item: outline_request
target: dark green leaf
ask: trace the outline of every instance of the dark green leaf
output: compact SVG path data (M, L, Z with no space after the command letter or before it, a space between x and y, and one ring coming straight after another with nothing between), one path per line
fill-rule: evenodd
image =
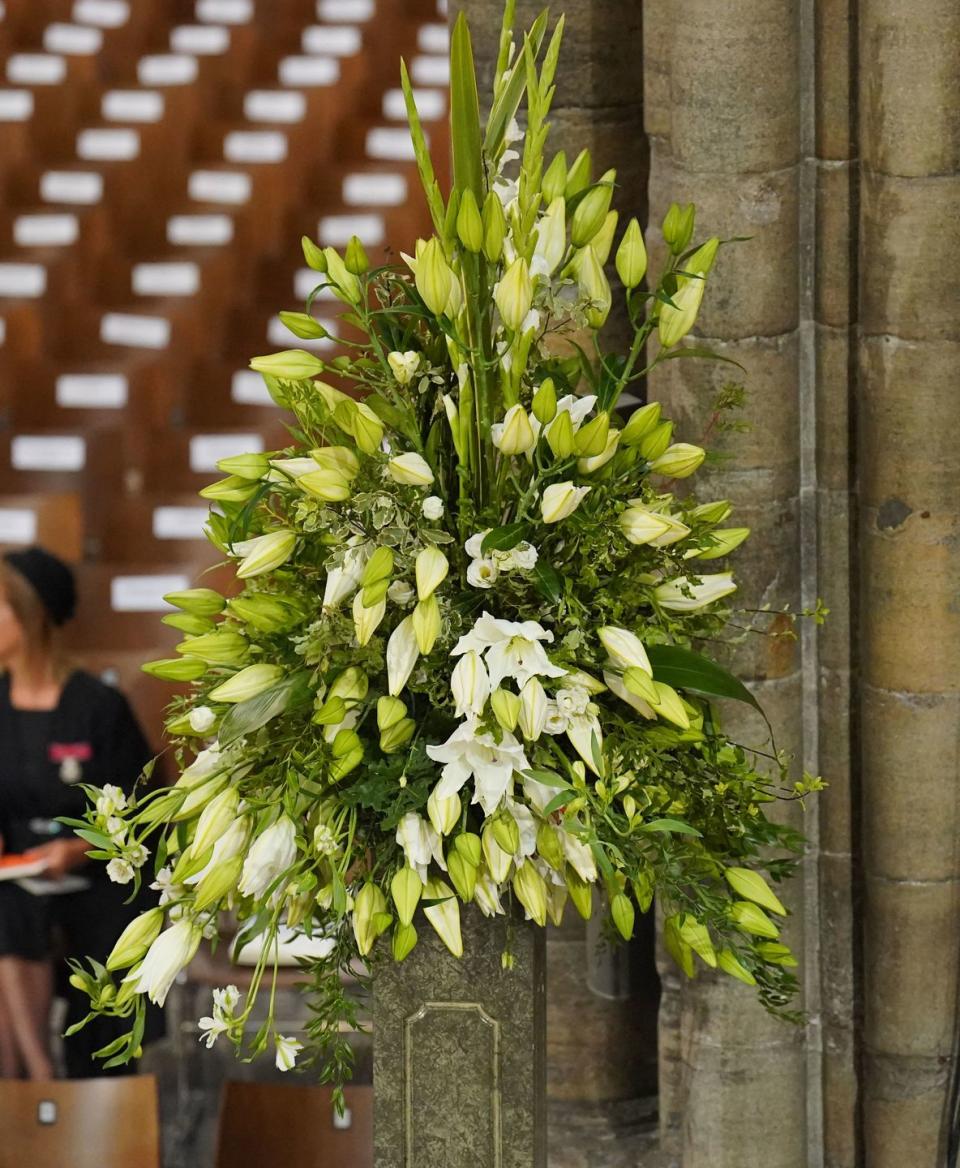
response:
M469 29L464 13L462 11L455 23L451 39L450 116L454 184L458 191L471 190L481 206L484 195L483 184L482 149L476 76Z
M553 603L559 602L564 590L564 579L553 566L543 561L538 561L533 570L532 576L537 588L546 599Z
M482 542L481 551L484 555L491 551L497 550L502 551L510 550L522 542L529 529L529 525L525 522L521 522L495 528L488 532Z
M654 645L648 647L648 656L656 679L673 687L712 697L730 698L749 704L760 712L761 706L741 681L717 664L698 653L676 646Z
M308 671L303 671L293 676L285 679L249 700L233 705L224 718L218 733L218 741L223 746L258 729L309 694Z
M560 810L570 802L574 793L572 788L566 788L557 795L546 805L541 813L542 817L544 818Z
M686 823L672 818L661 818L643 824L641 830L645 832L658 832L684 834L700 837L701 833Z

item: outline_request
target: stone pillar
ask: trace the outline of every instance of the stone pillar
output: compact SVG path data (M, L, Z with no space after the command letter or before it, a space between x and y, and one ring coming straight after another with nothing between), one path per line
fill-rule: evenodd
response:
M960 449L960 320L960 216L960 12L954 0L862 0L860 7L860 148L863 172L860 223L861 324L859 406L861 433L862 716L865 1012L863 1093L865 1162L873 1168L942 1164L941 1123L949 1074L954 1067L960 922L960 793L957 728L960 723Z
M857 160L855 0L817 0L813 36L815 63L814 89L815 205L814 330L816 450L817 591L831 611L819 634L818 768L830 785L819 801L819 870L822 1111L824 1168L856 1168L858 1153L858 1082L861 949L856 908L859 785L857 779L858 707L852 635L856 624L857 572L854 394L856 385L857 255L859 174Z
M800 165L799 7L790 0L671 0L646 7L645 58L651 162L649 241L658 263L659 223L670 200L694 201L698 208L698 237L750 235L750 241L723 249L711 276L698 331L705 344L747 368L749 434L713 435L710 443L736 460L699 481L698 494L733 501L735 522L752 527L753 535L735 560L741 601L746 608L798 606L800 591L799 339L798 192ZM743 986L702 973L696 982L682 984L664 963L664 996L661 1011L661 1108L663 1148L684 1168L807 1168L804 1032L767 1016ZM777 731L778 745L801 757L802 713L800 658L796 642L755 637L735 652L733 666L750 681ZM659 368L651 379L650 394L664 402L683 439L696 442L709 424L715 392L732 377L729 365L677 360ZM764 731L757 721L730 710L725 724L741 741L761 745ZM801 879L786 893L794 915L788 941L803 954Z
M461 910L464 957L454 959L427 923L418 920L419 943L403 963L383 962L374 978L374 1013L375 1161L377 1168L546 1168L544 931L521 923L514 925L511 946L517 962L511 971L502 970L501 959L509 926L503 917L487 920L475 909Z

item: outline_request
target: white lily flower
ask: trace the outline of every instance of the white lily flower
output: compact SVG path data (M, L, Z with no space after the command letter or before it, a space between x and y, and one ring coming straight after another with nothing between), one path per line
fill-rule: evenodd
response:
M523 687L520 693L520 712L518 724L524 737L529 740L537 740L543 733L547 715L547 697L542 685L537 677L531 677Z
M612 664L619 669L638 668L652 676L652 669L644 645L636 635L629 630L614 626L605 626L598 630L598 637L606 650Z
M479 654L472 650L463 655L451 674L451 688L456 706L456 713L459 718L468 713L478 715L482 713L491 691L489 675Z
M498 886L496 882L485 868L481 868L477 877L475 889L475 901L483 915L490 917L503 914L504 910L501 904Z
M204 704L191 710L188 716L188 721L192 730L199 734L204 734L211 729L216 722L216 715L212 709Z
M201 931L188 917L180 920L162 932L151 945L141 964L124 977L124 982L133 982L136 992L145 994L157 1005L162 1006L175 978L190 962L195 954L201 939Z
M398 483L420 487L429 486L434 480L434 475L429 465L421 455L415 452L409 452L391 458L387 465L388 474Z
M428 869L431 861L435 861L442 869L446 870L446 865L443 857L441 837L430 822L414 811L405 814L398 825L396 835L396 841L403 851L408 865L417 872L422 882L426 882Z
M367 644L386 614L386 601L382 600L369 607L363 605L363 593L359 591L355 594L352 608L356 636L358 645L363 646Z
M405 686L420 654L412 617L408 616L395 628L388 641L386 655L389 695L396 697Z
M247 854L238 887L241 894L245 896L260 897L275 880L290 868L296 857L295 826L288 816L283 815L254 840Z
M529 807L524 803L508 797L505 801L505 806L516 822L519 833L519 845L514 857L519 862L535 854L537 846L538 821Z
M495 618L485 611L475 623L471 631L460 638L450 655L458 656L472 649L484 655L492 689L497 688L505 677L514 678L521 689L532 676L561 677L567 671L551 663L540 642L553 642L553 634L534 621L514 622Z
M536 444L536 438L527 413L521 405L515 404L508 409L502 422L491 425L491 441L503 454L510 455L524 454L533 449Z
M568 517L575 511L592 487L577 487L570 481L561 483L552 484L544 490L541 500L541 513L544 522L548 524L557 523Z
M499 567L496 560L492 557L474 559L468 566L467 573L467 582L473 587L486 590L492 588L499 576Z
M439 797L446 797L459 792L472 777L474 784L474 794L472 802L479 803L486 815L492 814L505 794L512 788L514 771L528 770L529 766L522 746L512 734L503 731L499 744L490 732L484 731L475 718L468 718L450 736L444 744L426 747L428 756L444 765L437 789Z
M696 611L736 591L731 572L700 576L700 583L694 584L686 577L680 577L662 584L656 588L654 594L662 607L672 611L683 612Z
M341 567L330 570L327 575L322 605L324 609L334 608L356 591L360 584L366 562L369 557L369 550L363 543L349 549L344 555Z
M527 541L523 541L515 547L504 553L507 559L506 565L500 564L502 570L510 570L515 568L524 571L530 571L535 567L539 557L537 549Z
M297 1056L303 1048L303 1044L295 1038L278 1035L275 1036L276 1058L275 1062L278 1070L285 1072L293 1068L296 1062Z

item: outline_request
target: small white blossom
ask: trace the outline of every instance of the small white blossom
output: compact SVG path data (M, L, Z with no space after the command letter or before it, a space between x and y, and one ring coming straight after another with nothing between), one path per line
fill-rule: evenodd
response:
M115 785L107 784L102 789L96 800L96 812L105 817L109 817L127 808L127 799L122 789Z
M482 544L484 539L491 529L485 529L484 531L476 533L469 538L464 544L464 548L468 556L474 559L482 558Z
M276 1051L276 1067L283 1072L288 1071L294 1067L298 1054L303 1048L303 1044L294 1038L276 1035L275 1039Z
M390 600L395 603L404 606L412 602L416 596L416 591L413 586L406 581L398 579L393 581L390 585L387 591L387 595Z
M468 565L467 574L467 582L473 587L483 589L491 589L498 578L499 572L498 565L492 557L475 559Z
M110 815L106 820L104 827L112 842L119 846L125 842L127 827L126 823L121 817L114 815Z
M327 823L320 823L314 830L313 841L315 850L318 856L330 856L335 855L338 849L336 836Z
M107 865L107 875L112 882L119 884L126 884L131 882L134 877L134 868L131 863L124 859L114 858Z
M189 723L192 730L199 734L204 734L212 728L216 721L216 715L210 707L203 705L190 711L188 718Z
M429 863L433 860L446 871L446 864L443 857L441 837L430 822L414 811L405 814L398 825L396 836L396 841L403 851L408 865L416 871L422 881L426 882Z
M437 496L429 496L423 501L421 509L423 516L429 520L439 520L444 515L444 505L442 499Z
M150 854L147 848L140 843L126 849L125 855L134 868L139 869L145 864Z
M164 866L157 872L155 881L149 885L151 890L160 892L159 905L164 906L177 896L179 886L172 881L172 869L168 866Z
M216 1041L221 1035L229 1031L231 1023L220 1018L208 1016L199 1018L197 1025L201 1033L198 1041L205 1043L207 1050L212 1049Z

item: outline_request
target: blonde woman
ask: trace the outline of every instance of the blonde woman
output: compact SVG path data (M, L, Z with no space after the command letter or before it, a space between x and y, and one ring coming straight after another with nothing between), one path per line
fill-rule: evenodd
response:
M129 790L151 753L123 695L64 661L59 631L74 613L76 595L73 574L65 563L39 547L6 553L0 561L0 777L0 837L5 854L24 854L44 862L44 878L56 880L74 871L85 876L85 889L52 896L35 895L11 881L0 882L0 1071L38 1080L53 1076L48 1046L49 1014L55 974L53 960L58 933L66 954L105 957L118 928L138 909L123 904L130 889L111 884L100 866L85 859L89 845L56 822L58 816L79 816L86 800L80 784L111 785ZM111 1040L112 1032L94 1024L66 1043L67 1071L75 1076L100 1073L91 1052ZM118 872L122 882L130 873Z

